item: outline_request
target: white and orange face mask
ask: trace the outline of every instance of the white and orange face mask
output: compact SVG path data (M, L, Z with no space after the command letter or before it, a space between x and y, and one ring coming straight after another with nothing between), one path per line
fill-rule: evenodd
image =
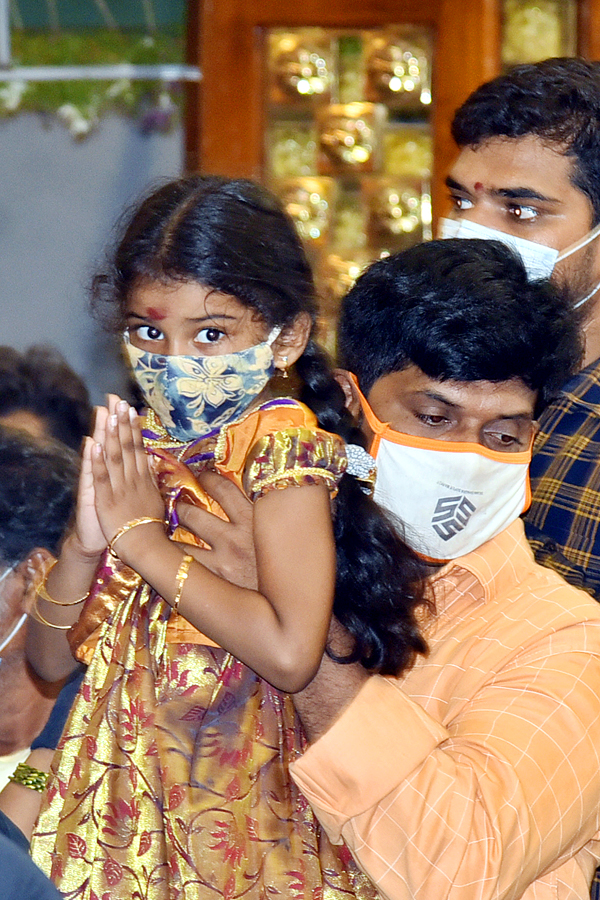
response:
M365 398L359 391L363 413L374 435L370 453L375 458L377 470L374 494L374 499L403 522L406 542L429 562L442 563L469 553L500 533L528 508L531 498L528 472L533 441L527 451L515 453L492 451L477 443L457 442L417 437L398 432L376 417Z

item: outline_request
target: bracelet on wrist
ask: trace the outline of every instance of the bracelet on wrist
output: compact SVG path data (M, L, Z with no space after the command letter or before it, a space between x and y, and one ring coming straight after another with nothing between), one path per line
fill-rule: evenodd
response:
M47 785L49 774L33 767L25 763L19 763L13 774L9 777L9 781L16 784L20 784L32 789L40 793L44 791Z
M177 614L178 612L182 593L184 586L189 574L189 569L191 564L194 560L192 556L186 554L182 559L175 577L177 588L173 602L172 607Z
M114 558L118 558L118 554L114 548L116 541L129 531L144 524L156 523L165 524L164 519L155 517L143 516L129 521L119 528L108 544L108 553Z

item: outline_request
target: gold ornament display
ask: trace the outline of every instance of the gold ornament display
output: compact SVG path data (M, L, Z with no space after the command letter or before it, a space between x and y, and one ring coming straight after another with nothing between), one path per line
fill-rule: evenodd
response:
M386 103L390 108L399 109L405 112L421 112L423 106L428 107L432 101L430 74L430 51L422 31L408 28L388 32L371 34L367 39L366 60L366 93L369 100Z
M319 157L318 166L321 174L338 174L346 172L377 172L381 165L381 145L382 131L386 118L386 107L380 104L355 102L347 104L336 104L320 108L317 113Z
M521 63L534 63L550 57L576 55L576 4L571 0L506 0L503 4L503 22L502 61L504 65L509 66Z
M431 224L429 187L419 179L401 179L379 178L363 183L364 202L367 209L367 231L369 244L379 249L394 252L403 249L431 236L426 226Z
M272 84L272 101L282 103L296 103L308 100L329 98L333 78L331 52L326 37L326 32L321 29L306 29L295 32L271 32L270 39L269 70Z
M336 183L333 178L325 177L305 177L283 181L277 187L277 192L287 212L293 220L300 236L304 241L314 246L322 246L326 241L330 232L336 192Z
M432 36L426 28L400 25L375 28L277 27L267 33L265 79L265 174L267 183L278 195L301 237L314 270L320 306L319 334L326 347L334 352L336 324L340 301L362 269L373 260L432 237L430 182L432 167L431 102Z

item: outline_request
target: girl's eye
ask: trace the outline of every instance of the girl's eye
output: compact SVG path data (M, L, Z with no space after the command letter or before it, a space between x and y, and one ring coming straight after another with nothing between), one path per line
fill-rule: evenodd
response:
M155 341L162 340L164 336L160 329L149 325L141 325L136 328L136 332L141 341Z
M204 328L197 334L196 339L199 343L215 343L219 341L221 337L223 337L225 333L219 329L213 326L213 327Z

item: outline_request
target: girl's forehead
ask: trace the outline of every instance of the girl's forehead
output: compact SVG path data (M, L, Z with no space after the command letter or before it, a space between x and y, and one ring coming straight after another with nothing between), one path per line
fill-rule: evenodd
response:
M183 282L165 283L147 281L136 285L130 294L127 305L127 313L139 315L159 322L171 317L196 319L209 316L224 315L237 318L249 314L249 307L233 296L195 282Z

